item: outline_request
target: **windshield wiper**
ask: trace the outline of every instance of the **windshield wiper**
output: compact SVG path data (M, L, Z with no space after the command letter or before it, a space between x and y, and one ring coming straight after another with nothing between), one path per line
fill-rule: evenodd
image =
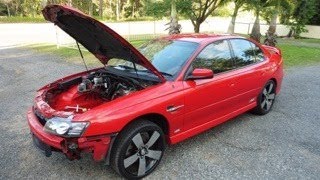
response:
M166 76L168 76L172 77L173 75L168 73L159 71L160 73Z
M118 67L128 70L135 70L135 68L129 66L123 65L118 65L114 67ZM172 77L173 75L168 73L159 71L162 75L168 76ZM146 69L147 70L136 70L139 72L146 72L152 74L153 74L150 70Z
M128 70L134 70L134 68L129 66L123 65L118 65L113 67L118 67Z
M168 76L172 77L173 75L168 73L159 71L162 75ZM153 73L149 70L140 70L138 71L145 72L150 73L151 74L155 74Z

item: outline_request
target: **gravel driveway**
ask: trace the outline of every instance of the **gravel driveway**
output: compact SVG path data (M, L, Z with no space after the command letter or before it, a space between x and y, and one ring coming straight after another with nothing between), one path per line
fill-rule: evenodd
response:
M168 148L159 167L148 179L214 179L218 178L237 179L319 179L320 173L320 64L312 67L300 67L287 70L281 94L278 97L272 112L265 116L257 116L249 114L245 114L188 140ZM119 178L111 168L92 161L89 155L78 161L69 161L61 154L55 153L48 159L33 146L25 117L27 109L31 106L37 88L60 77L83 70L82 65L71 65L56 57L47 55L41 55L33 50L23 49L12 49L0 50L0 145L0 179L109 179Z

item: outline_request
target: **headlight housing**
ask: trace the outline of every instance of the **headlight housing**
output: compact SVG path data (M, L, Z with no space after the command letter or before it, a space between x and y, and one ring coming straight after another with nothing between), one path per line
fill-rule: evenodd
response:
M44 127L44 130L49 133L54 134L65 137L80 137L88 126L89 126L89 122L71 122L71 119L67 118L55 117L48 120L47 121Z

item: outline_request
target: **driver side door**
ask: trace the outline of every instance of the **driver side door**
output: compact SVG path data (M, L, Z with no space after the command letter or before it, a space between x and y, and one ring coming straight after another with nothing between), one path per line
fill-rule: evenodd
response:
M188 72L192 72L196 68L203 68L210 69L214 72L214 76L212 79L184 80L185 94L185 117L184 126L185 130L190 136L198 133L215 125L223 122L226 116L235 110L236 106L236 102L233 102L234 97L236 96L235 85L236 76L233 73L235 66L231 53L228 40L219 40L205 47L195 59L194 59Z

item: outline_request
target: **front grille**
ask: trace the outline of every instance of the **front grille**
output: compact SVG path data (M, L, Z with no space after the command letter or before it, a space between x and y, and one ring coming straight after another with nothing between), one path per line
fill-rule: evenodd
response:
M34 109L34 113L40 123L44 126L46 124L46 120L42 114L35 108Z

